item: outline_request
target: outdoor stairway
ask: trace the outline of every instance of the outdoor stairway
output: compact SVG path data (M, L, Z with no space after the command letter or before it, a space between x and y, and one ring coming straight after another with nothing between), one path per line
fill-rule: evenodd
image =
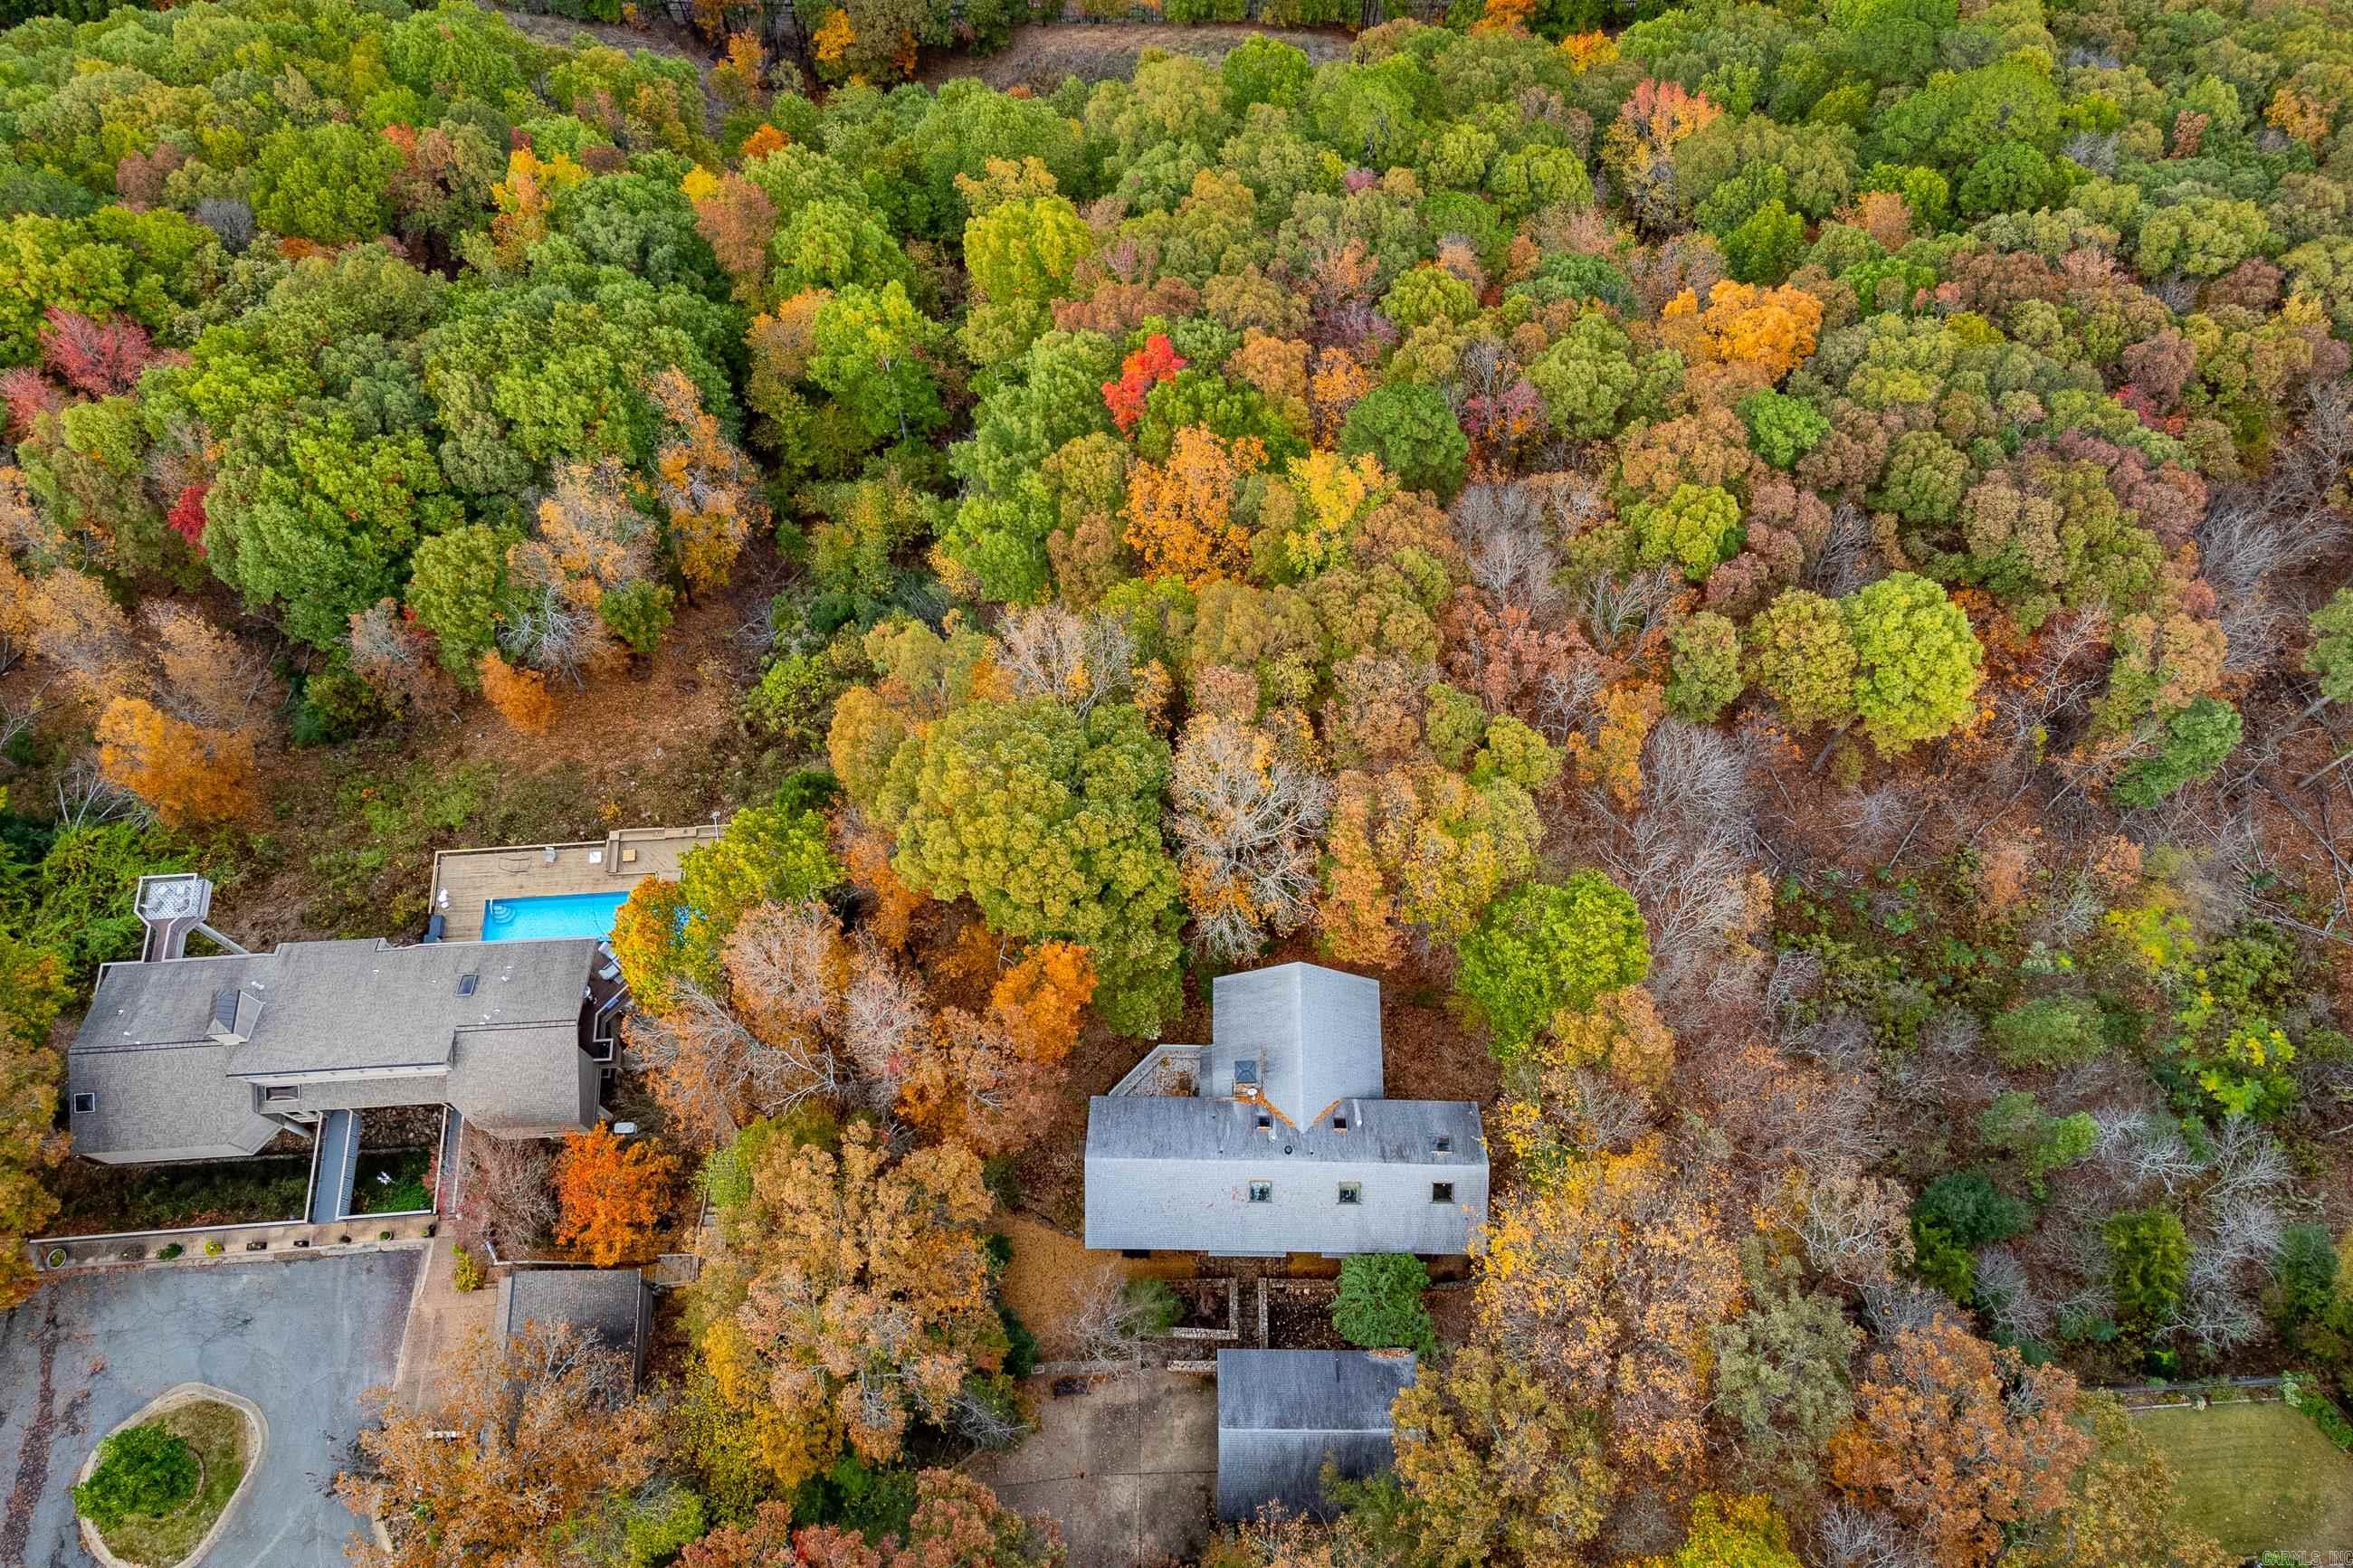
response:
M314 1225L332 1225L348 1217L360 1139L360 1119L358 1113L344 1109L329 1112L320 1126L308 1220Z

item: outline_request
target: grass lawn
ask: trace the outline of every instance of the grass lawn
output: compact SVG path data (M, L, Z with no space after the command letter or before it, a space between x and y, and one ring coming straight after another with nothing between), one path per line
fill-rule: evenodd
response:
M166 1412L153 1423L185 1439L195 1450L202 1465L202 1479L195 1495L177 1511L162 1517L132 1516L103 1535L109 1548L120 1558L152 1568L169 1568L193 1550L213 1525L235 1492L250 1459L250 1429L246 1416L236 1409L210 1400L201 1400Z
M412 1212L431 1206L432 1198L425 1179L431 1162L431 1152L423 1148L363 1153L357 1162L352 1205L353 1214ZM389 1184L379 1180L379 1173L391 1176Z
M2281 1403L2228 1405L2207 1409L2168 1407L2138 1412L2134 1417L2170 1460L2177 1471L2182 1517L2216 1538L2232 1555L2250 1556L2274 1550L2312 1557L2353 1549L2353 1458L2334 1447L2307 1416Z

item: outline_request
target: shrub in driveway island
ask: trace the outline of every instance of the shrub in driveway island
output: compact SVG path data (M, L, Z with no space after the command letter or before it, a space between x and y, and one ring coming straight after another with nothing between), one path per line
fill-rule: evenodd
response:
M77 1511L104 1530L113 1529L133 1515L160 1516L184 1504L196 1492L201 1466L187 1441L156 1425L141 1425L114 1434L101 1445L99 1462L89 1479L75 1486L74 1496Z

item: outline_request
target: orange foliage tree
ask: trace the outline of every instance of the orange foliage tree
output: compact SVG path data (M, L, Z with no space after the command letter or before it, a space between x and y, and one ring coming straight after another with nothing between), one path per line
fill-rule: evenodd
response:
M527 735L543 735L552 726L555 708L543 674L536 670L512 666L495 651L485 655L478 668L485 698L513 730Z
M335 1496L362 1519L381 1520L391 1532L388 1551L359 1537L350 1547L350 1561L372 1568L437 1568L458 1563L520 1568L545 1562L548 1534L610 1489L628 1491L651 1476L659 1441L655 1406L629 1399L629 1363L620 1352L599 1348L575 1325L528 1322L512 1337L479 1327L459 1344L433 1383L440 1397L420 1409L385 1387L365 1396L374 1422L357 1438L365 1468L335 1477Z
M257 809L255 753L251 738L236 732L205 729L173 718L142 698L117 697L107 705L97 728L101 773L148 803L167 826L218 822L248 816Z
M1890 1350L1873 1354L1867 1374L1856 1387L1854 1422L1831 1441L1831 1476L1849 1494L1888 1509L1928 1548L1939 1568L1981 1568L2001 1557L2011 1528L2052 1515L2069 1502L2069 1480L2092 1453L2093 1438L2073 1420L2078 1389L2073 1375L2052 1366L2027 1367L2015 1351L1992 1347L1947 1317L1898 1332Z
M764 1141L752 1159L747 1190L718 1209L727 1248L706 1267L702 1289L711 1320L700 1347L718 1400L753 1423L761 1464L786 1489L828 1468L847 1446L869 1462L889 1463L902 1453L906 1429L916 1417L947 1422L969 1375L997 1371L1008 1345L993 1303L982 1228L994 1205L973 1152L956 1143L922 1148L893 1160L879 1131L862 1121L842 1129L838 1150L777 1137Z
M1166 463L1139 462L1130 473L1125 540L1142 556L1148 576L1176 576L1195 585L1226 577L1242 577L1249 565L1249 531L1233 515L1234 492L1241 480L1264 464L1264 446L1254 437L1243 437L1229 444L1203 426L1187 426L1176 432Z
M642 1140L619 1138L605 1123L567 1134L554 1171L560 1215L554 1234L560 1243L579 1247L597 1267L610 1267L627 1260L642 1261L651 1255L654 1233L673 1191L679 1163Z
M748 456L726 438L716 418L703 408L698 389L683 372L672 366L655 378L647 391L671 427L671 438L655 454L656 489L669 516L670 546L680 570L691 588L707 589L724 584L746 540L767 526L769 510L762 499L758 470Z
M1061 941L1040 942L997 981L991 994L991 1012L1003 1023L1024 1058L1037 1062L1058 1062L1076 1045L1082 1012L1094 994L1096 980L1091 951L1083 945Z
M1790 286L1764 288L1726 280L1715 284L1704 310L1688 289L1661 310L1662 339L1694 360L1745 367L1766 383L1776 382L1812 353L1823 317L1820 299Z

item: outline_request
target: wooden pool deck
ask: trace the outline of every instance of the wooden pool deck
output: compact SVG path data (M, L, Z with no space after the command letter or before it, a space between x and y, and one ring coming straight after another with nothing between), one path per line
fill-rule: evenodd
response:
M675 879L686 851L715 840L723 830L714 825L684 827L621 829L597 841L445 850L435 854L431 908L444 916L444 941L474 941L481 938L485 905L491 900L627 890L647 875Z

